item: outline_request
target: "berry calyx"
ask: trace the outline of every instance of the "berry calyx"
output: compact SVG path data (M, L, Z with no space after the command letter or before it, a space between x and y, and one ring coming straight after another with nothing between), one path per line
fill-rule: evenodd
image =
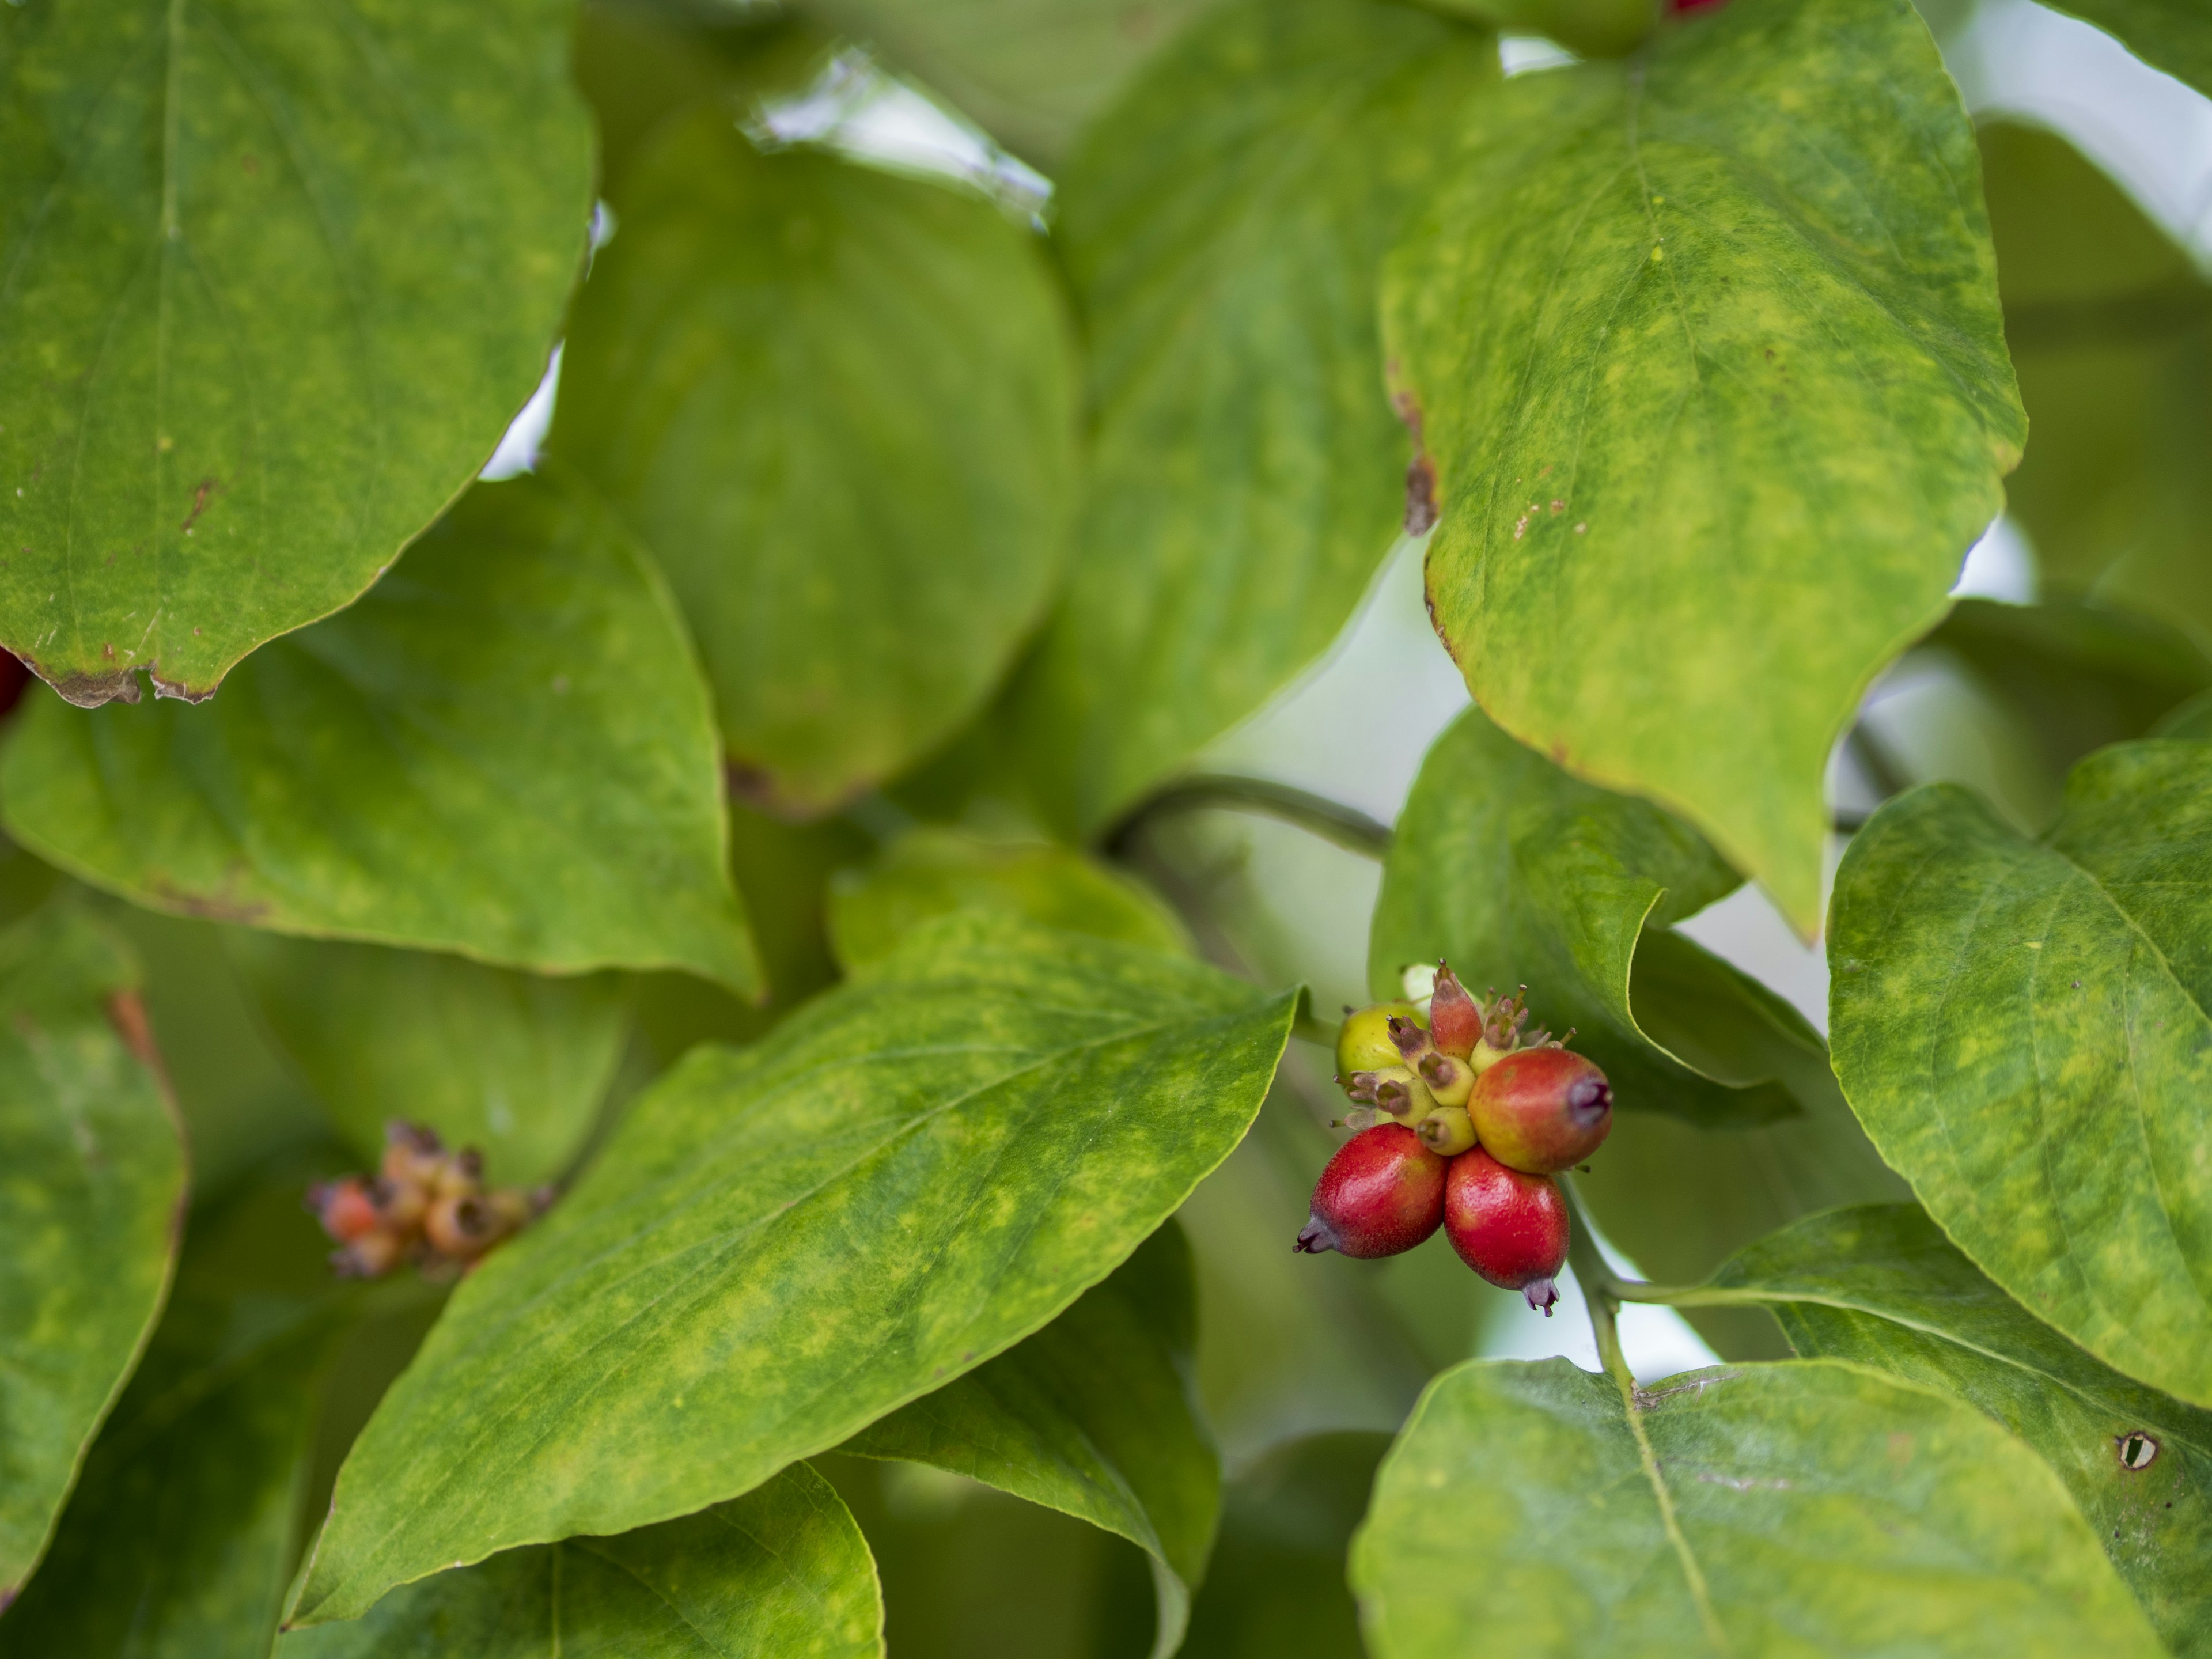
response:
M1549 1315L1559 1297L1555 1281L1567 1258L1571 1224L1563 1194L1550 1178L1511 1169L1496 1160L1481 1146L1450 1160L1445 1187L1444 1229L1455 1250L1468 1266L1494 1286L1522 1291L1530 1308Z
M1400 1000L1348 1012L1340 1032L1336 1054L1338 1074L1348 1079L1359 1073L1395 1066L1401 1063L1400 1051L1390 1033L1390 1021L1398 1018L1419 1024L1419 1014L1415 1004Z
M1413 1248L1432 1235L1443 1220L1448 1160L1428 1149L1412 1130L1395 1122L1365 1129L1337 1150L1316 1186L1308 1222L1294 1241L1294 1252L1319 1253L1331 1249L1358 1259L1385 1258Z
M1468 1113L1462 1107L1440 1106L1420 1120L1414 1128L1424 1145L1440 1156L1452 1158L1475 1147L1478 1139Z
M1425 1084L1405 1066L1393 1066L1378 1070L1358 1073L1344 1080L1348 1096L1356 1104L1369 1108L1376 1115L1410 1127L1435 1107Z
M1467 1105L1480 1143L1494 1159L1517 1170L1540 1176L1570 1168L1585 1160L1608 1135L1613 1117L1611 1090L1603 1072L1586 1057L1555 1046L1521 1049L1504 1056L1478 1078Z

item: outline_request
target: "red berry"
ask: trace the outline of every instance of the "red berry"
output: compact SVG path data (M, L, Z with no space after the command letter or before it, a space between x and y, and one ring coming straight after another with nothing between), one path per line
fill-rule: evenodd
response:
M350 1243L384 1227L385 1218L366 1183L358 1176L349 1176L311 1188L308 1196L309 1207L316 1213L328 1236L341 1243Z
M1461 1258L1483 1279L1501 1288L1522 1290L1531 1308L1549 1313L1559 1295L1553 1280L1567 1259L1571 1223L1564 1196L1552 1179L1510 1169L1478 1147L1452 1160L1446 1184L1444 1220L1448 1238Z
M1358 1259L1385 1257L1410 1249L1432 1235L1443 1221L1448 1160L1428 1149L1412 1129L1392 1122L1364 1130L1340 1148L1324 1170L1315 1189L1310 1218L1294 1243L1294 1250L1313 1254L1332 1249Z
M1430 1023L1434 1045L1443 1054L1463 1060L1469 1056L1482 1036L1483 1017L1480 1004L1470 996L1447 963L1440 961L1431 1004Z
M1477 1078L1467 1105L1480 1143L1498 1161L1522 1172L1541 1175L1570 1168L1586 1159L1607 1137L1612 1123L1612 1095L1603 1072L1586 1057L1559 1048L1520 1049L1504 1057Z

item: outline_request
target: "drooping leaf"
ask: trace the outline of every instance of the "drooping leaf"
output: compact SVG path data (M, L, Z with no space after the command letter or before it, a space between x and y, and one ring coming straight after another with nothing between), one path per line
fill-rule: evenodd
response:
M925 82L1014 150L1047 165L1055 161L1083 123L1109 101L1140 63L1213 0L808 0L807 9L880 51L892 67Z
M1809 934L1818 927L1828 755L1871 678L1902 646L1940 619L1963 554L1999 509L1999 479L2018 458L2025 428L2007 361L1971 128L1933 43L1908 0L1761 0L1664 29L1636 57L1516 78L1458 117L1462 157L1454 182L1393 257L1385 280L1385 342L1434 459L1442 519L1427 554L1431 610L1479 702L1505 729L1580 775L1680 810Z
M602 253L574 311L550 448L594 479L669 574L715 690L722 732L742 786L759 800L810 813L830 807L921 757L980 706L1044 605L1061 565L1074 471L1075 372L1066 320L1033 237L977 197L805 151L761 155L722 112L703 107L673 119L632 163L617 200L621 233Z
M1264 996L1191 961L971 912L920 928L870 974L810 1005L750 1049L701 1048L629 1109L599 1158L555 1210L465 1279L415 1365L386 1397L349 1459L295 1614L307 1622L355 1617L391 1586L516 1545L644 1525L735 1495L975 1367L1043 1325L1118 1264L1232 1148L1258 1109L1287 1036L1296 995Z
M554 979L483 965L458 957L233 931L226 941L270 1031L309 1082L349 1147L371 1162L383 1148L386 1124L398 1118L431 1125L452 1145L483 1150L489 1179L500 1185L533 1185L560 1175L583 1141L619 1061L627 1022L626 988L616 975Z
M1146 1242L1127 1262L1041 1331L968 1375L877 1421L839 1449L850 1454L932 1465L1090 1522L1139 1545L1152 1559L1158 1611L1154 1659L1175 1653L1185 1633L1192 1589L1204 1574L1221 1498L1219 1463L1189 1377L1197 1314L1189 1246L1172 1223Z
M2075 15L2112 33L2139 57L2212 97L2212 22L2192 0L2064 0L2057 9Z
M2050 1469L2005 1431L1960 1401L1840 1362L1809 1361L1694 1371L1638 1395L1632 1419L1614 1382L1557 1360L1469 1363L1434 1382L1378 1474L1374 1503L1354 1547L1352 1576L1375 1659L1426 1659L1480 1650L1538 1656L1806 1653L2155 1656L2163 1651Z
M841 873L831 888L828 922L837 956L849 968L860 968L885 957L914 926L961 908L984 908L1020 915L1043 926L1178 952L1190 949L1188 936L1176 916L1149 890L1073 850L1052 842L995 842L951 829L923 824L902 836L868 866Z
M2032 606L1975 599L1963 599L1923 646L1958 660L1997 696L2039 743L2056 781L2087 754L2108 744L2145 736L2166 712L2212 685L2212 657L2167 623L2062 596Z
M1964 1398L2027 1442L2050 1465L2173 1654L2212 1652L2212 1612L2198 1590L2212 1567L2212 1506L2205 1493L2212 1471L2212 1416L2115 1372L2034 1318L1977 1269L1914 1205L1859 1206L1813 1218L1753 1244L1712 1276L1711 1290L1771 1308L1799 1353L1855 1361Z
M1999 121L1984 128L1980 142L2008 336L2033 430L2021 469L2008 484L2008 508L2027 535L2045 591L2081 594L2193 630L2200 645L2212 648L2212 488L2201 459L2212 439L2212 287L2185 251L2106 174L2053 132Z
M138 970L118 940L64 900L46 906L0 933L0 1607L13 1598L43 1552L94 1433L117 1399L153 1326L170 1278L185 1189L185 1159L137 992Z
M1942 784L1913 790L1882 808L1854 840L1838 872L1832 911L1831 1030L1838 1077L1876 1146L1968 1257L2034 1313L2118 1369L2199 1405L2212 1403L2212 1172L2202 1153L2212 1127L2212 744L2149 741L2102 750L2069 778L2065 811L2041 840L2027 840L1966 791Z
M291 1632L276 1646L276 1659L386 1659L402 1654L468 1656L468 1659L539 1659L546 1654L621 1656L621 1659L881 1659L883 1608L868 1546L843 1502L812 1468L799 1462L743 1497L670 1522L611 1537L585 1536L504 1553L482 1563L440 1573L389 1595L359 1620Z
M1367 1659L1359 1635L1357 1607L1345 1581L1347 1549L1391 1437L1379 1432L1348 1431L1309 1436L1274 1447L1227 1486L1220 1534L1206 1583L1194 1603L1182 1659L1274 1659L1294 1653L1302 1659Z
M293 933L456 951L487 961L568 973L602 966L680 967L750 991L757 975L741 912L722 866L726 823L707 695L665 589L606 513L558 484L535 478L477 488L360 605L259 654L215 708L72 710L42 697L11 738L0 773L9 831L50 861L143 904Z
M0 259L10 274L0 313L0 641L76 702L137 701L139 668L167 695L204 698L237 661L264 641L333 611L369 586L478 470L538 380L580 257L592 198L590 126L567 76L571 8L564 0L511 0L434 14L379 0L344 7L60 0L9 12L0 27Z
M18 1602L0 1620L0 1655L8 1659L228 1659L267 1654L298 1547L300 1486L317 1399L314 1385L339 1322L358 1298L332 1279L324 1260L329 1245L299 1203L302 1180L272 1175L191 1218L174 1294L137 1372L93 1449L47 1558Z
M1399 995L1402 969L1444 957L1476 994L1527 984L1533 1023L1564 1033L1607 1071L1624 1109L1664 1111L1694 1123L1757 1123L1796 1115L1798 1094L1818 1093L1827 1072L1820 1039L1788 1006L1670 927L1740 886L1741 879L1695 831L1653 805L1578 781L1470 708L1434 744L1401 813L1370 929L1368 977L1376 996ZM1657 1018L1647 1025L1638 994Z
M1022 693L1024 744L1060 819L1090 830L1277 691L1335 637L1374 575L1406 511L1407 436L1385 400L1375 316L1376 257L1438 175L1437 132L1462 103L1486 96L1498 73L1494 39L1483 31L1377 0L1242 0L1192 27L1093 130L1060 184L1059 228L1090 331L1096 434L1074 576Z

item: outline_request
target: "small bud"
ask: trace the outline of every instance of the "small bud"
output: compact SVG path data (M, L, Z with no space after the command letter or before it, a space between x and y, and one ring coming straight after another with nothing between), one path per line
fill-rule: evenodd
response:
M343 1248L331 1254L331 1266L340 1277L369 1279L380 1277L398 1264L403 1250L402 1239L395 1233L378 1231L349 1241Z
M357 1176L350 1176L311 1187L307 1196L307 1206L315 1214L328 1236L340 1243L349 1243L385 1227L386 1220L368 1183Z
M1394 1066L1354 1073L1346 1091L1354 1102L1371 1107L1380 1115L1409 1125L1432 1109L1433 1102L1425 1085L1406 1066Z
M1440 1106L1423 1118L1415 1128L1424 1145L1440 1157L1454 1158L1476 1146L1476 1134L1468 1114L1463 1108Z

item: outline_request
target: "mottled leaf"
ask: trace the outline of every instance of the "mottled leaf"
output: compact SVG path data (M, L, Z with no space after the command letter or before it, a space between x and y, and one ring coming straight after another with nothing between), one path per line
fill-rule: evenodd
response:
M2033 428L2021 467L2008 485L2008 508L2030 539L2041 587L2053 593L2080 593L2193 630L2200 644L2212 647L2212 478L2202 462L2212 434L2212 291L2193 258L2096 166L2051 131L1999 121L1984 128L1980 142L2008 337Z
M1243 0L1194 25L1091 131L1060 181L1058 227L1090 330L1096 433L1075 573L1024 690L1019 710L1027 751L1063 821L1092 830L1279 690L1334 638L1373 577L1406 511L1407 436L1386 403L1375 317L1376 258L1438 175L1437 129L1498 78L1493 37L1414 9L1363 0Z
M1348 1431L1310 1436L1273 1447L1226 1488L1221 1530L1206 1583L1195 1601L1182 1659L1367 1659L1358 1631L1358 1610L1344 1579L1348 1544L1368 1500L1377 1464L1391 1443L1380 1432Z
M723 112L708 106L674 118L630 165L617 200L622 231L600 256L574 313L550 448L594 478L665 569L702 651L740 787L759 799L810 812L828 808L908 765L948 737L981 704L1044 605L1061 565L1073 484L1076 385L1068 324L1034 236L978 197L805 150L761 155Z
M55 1520L96 1429L116 1400L153 1326L170 1278L185 1182L184 1151L165 1097L137 990L138 969L119 941L64 900L50 903L0 933L0 1607L11 1600L46 1547Z
M2212 744L2145 741L2100 750L2069 778L2065 811L2040 841L2025 838L1955 786L1924 786L1891 802L1855 837L1838 872L1832 911L1831 1027L1838 1077L1875 1143L1966 1255L2034 1313L2118 1369L2202 1406L2212 1401L2212 1171L2204 1157L2212 1113Z
M562 0L512 0L440 11L374 0L331 9L249 0L47 0L0 18L0 641L77 702L137 699L139 668L167 695L202 698L261 642L331 612L368 588L476 473L538 380L582 253L592 190L590 126L567 76L572 7Z
M1697 1123L1771 1121L1798 1111L1795 1093L1819 1094L1827 1072L1820 1038L1784 1003L1671 927L1741 885L1741 879L1693 830L1655 806L1578 781L1470 708L1434 744L1401 812L1370 932L1369 979L1377 996L1399 995L1402 969L1445 957L1475 993L1527 984L1533 1024L1577 1033L1572 1045L1606 1068L1623 1109L1664 1111Z
M51 862L142 904L294 933L453 950L487 961L571 973L600 966L681 967L749 991L757 977L741 912L722 866L727 825L708 699L672 604L649 567L604 512L554 483L529 479L475 489L374 592L344 613L258 654L215 708L72 710L42 697L11 738L1 776L9 831Z
M875 969L799 1012L752 1048L700 1048L629 1109L597 1161L552 1212L464 1281L440 1326L356 1443L296 1608L308 1622L355 1617L392 1586L520 1544L629 1529L728 1498L969 1370L1042 1326L1119 1263L1232 1148L1256 1112L1287 1037L1296 994L1267 997L1188 960L971 912L920 928Z
M1808 936L1817 927L1827 820L1822 790L1831 749L1879 668L1942 617L1963 555L1994 515L2026 432L2005 351L1971 127L1932 41L1908 0L1753 0L1661 32L1637 57L1519 77L1456 118L1462 160L1456 179L1389 263L1384 337L1437 467L1442 520L1427 553L1431 611L1480 703L1507 730L1592 781L1651 797L1685 814Z
M2051 1467L2173 1654L2212 1652L2212 1613L2199 1589L2212 1570L2212 1416L2133 1381L2099 1362L2027 1313L1971 1264L1915 1205L1853 1207L1811 1218L1752 1245L1712 1276L1711 1291L1771 1308L1800 1353L1850 1360L1960 1396L1988 1413L2037 1450Z
M324 1263L328 1245L300 1204L300 1180L263 1180L191 1220L175 1292L140 1368L94 1447L48 1556L18 1604L0 1620L0 1655L14 1659L255 1659L267 1653L299 1546L300 1499L319 1371L338 1322L352 1301Z
M1188 1624L1191 1591L1204 1573L1220 1501L1220 1467L1189 1376L1197 1316L1189 1245L1171 1223L1046 1328L973 1372L874 1423L839 1449L855 1455L929 1464L1090 1522L1139 1545L1152 1559L1158 1608L1154 1659L1175 1653Z
M2139 57L2212 97L2212 21L2194 0L2064 0L2056 9L2075 15L2112 33Z
M1131 878L1054 842L997 842L946 828L922 825L904 834L866 867L842 872L831 886L828 922L837 957L849 968L862 967L890 953L899 939L921 922L959 908L978 908L1010 912L1047 927L1173 951L1191 948L1183 926L1159 899Z
M838 1495L808 1465L794 1464L750 1493L690 1516L612 1537L583 1537L503 1553L482 1564L440 1573L387 1596L360 1620L292 1632L276 1647L276 1659L538 1659L546 1654L627 1659L881 1659L883 1608L867 1543Z
M1811 1653L1868 1655L2155 1656L2163 1651L2054 1475L2027 1448L1960 1401L1846 1364L1814 1360L1692 1372L1638 1395L1632 1417L1614 1381L1554 1361L1472 1362L1432 1383L1378 1474L1373 1506L1354 1546L1352 1573L1375 1659L1426 1659L1480 1650L1538 1656Z
M381 1152L386 1123L398 1118L431 1125L452 1145L481 1148L492 1182L529 1186L559 1176L582 1144L620 1059L627 1025L627 988L613 975L554 979L483 965L458 957L233 931L225 940L272 1035L311 1085L348 1146L369 1162Z
M807 0L807 9L880 50L892 67L920 78L1012 148L1039 162L1052 163L1085 120L1109 101L1139 64L1213 0Z

